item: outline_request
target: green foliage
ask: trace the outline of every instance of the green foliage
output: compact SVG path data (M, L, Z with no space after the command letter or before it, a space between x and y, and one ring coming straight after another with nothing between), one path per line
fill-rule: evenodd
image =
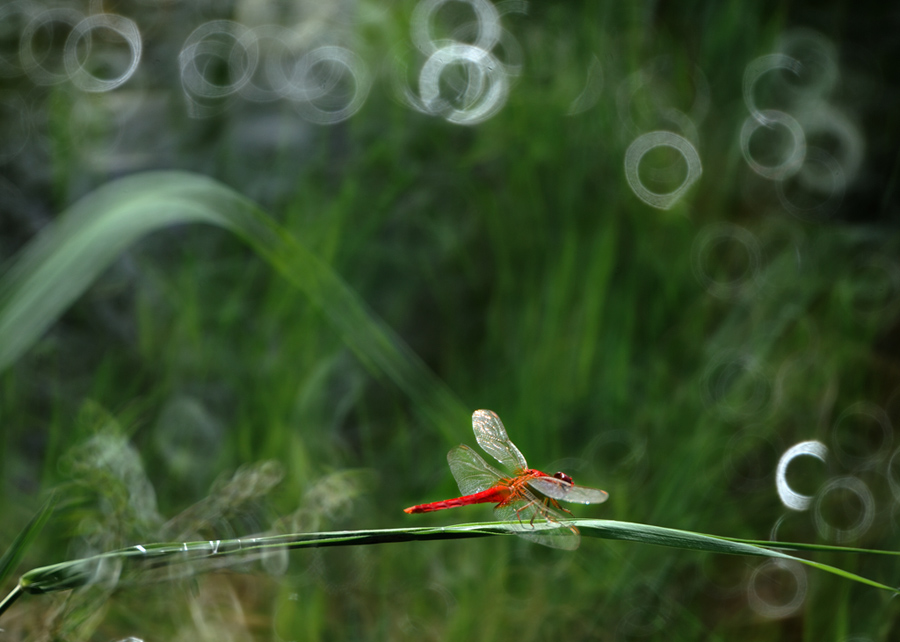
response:
M581 483L610 491L609 503L575 513L738 538L816 543L796 555L891 587L900 584L896 560L859 552L840 556L824 547L812 512L785 511L772 478L780 454L795 442L819 438L836 456L790 480L811 496L830 478L857 472L872 491L879 519L853 546L896 552L894 471L887 457L857 471L851 458L882 448L864 417L849 444L841 441L840 420L859 400L878 404L895 424L897 284L877 282L879 260L891 265L899 241L893 231L846 222L807 224L779 211L742 161L736 138L747 112L741 101L741 70L790 24L785 6L762 12L734 3L692 3L692 11L630 3L531 3L530 14L503 18L525 51L524 69L501 113L475 128L457 127L392 102L387 72L378 77L364 109L346 124L314 130L302 165L289 147L257 167L223 119L190 122L179 163L203 172L146 172L116 181L78 166L63 127L72 114L62 91L51 104L53 200L68 211L3 272L0 287L0 400L4 540L11 542L38 490L60 489L60 518L28 552L26 568L85 559L134 544L368 529L430 529L492 515L486 506L419 516L403 515L403 506L457 494L443 457L450 446L473 442L467 415L480 406L498 411L529 463L547 471L557 464ZM816 570L801 574L810 587L804 605L782 618L752 608L750 585L777 604L798 577L758 560L591 538L587 523L577 553L548 550L510 536L293 551L201 576L191 564L158 566L129 585L120 566L78 567L69 591L18 600L3 619L12 635L43 631L60 639L248 639L276 635L283 639L792 639L832 631L889 641L899 616L887 593ZM638 201L623 178L622 159L633 136L617 114L617 87L662 53L672 65L668 98L687 110L695 95L694 67L707 73L713 107L700 129L704 176L671 211L657 211ZM696 245L709 224L741 225L760 243L759 269L742 286L715 292L696 274ZM359 45L375 57L407 35L411 2L380 11L362 1ZM717 282L739 281L748 267L747 252L728 244L710 250L707 275ZM565 115L584 87L594 57L604 71L598 102L580 113ZM830 517L849 529L856 513L835 510ZM651 109L653 96L635 96L637 114ZM107 323L110 311L121 310L122 333ZM270 193L265 178L291 185Z

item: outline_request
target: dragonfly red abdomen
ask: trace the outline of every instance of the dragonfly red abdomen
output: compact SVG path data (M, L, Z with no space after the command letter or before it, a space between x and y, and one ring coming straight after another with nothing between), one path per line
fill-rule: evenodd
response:
M414 506L404 509L407 514L430 512L478 503L494 503L499 505L504 503L509 497L511 492L509 487L504 485L499 485L477 493L460 497Z

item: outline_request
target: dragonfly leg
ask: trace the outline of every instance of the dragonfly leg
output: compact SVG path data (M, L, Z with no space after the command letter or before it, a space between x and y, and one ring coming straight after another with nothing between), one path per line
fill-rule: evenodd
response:
M555 521L552 516L545 512L541 514L536 510L532 515L529 521L529 526L533 528L535 519L540 515L549 522L553 522ZM516 510L517 517L521 523L521 512L525 510L537 502L537 500L532 500L527 503ZM545 506L549 506L551 502L559 508L558 504L554 500L547 498L542 502Z
M521 512L525 510L534 504L536 500L531 500L522 506L516 509L516 516L520 523L522 523ZM530 520L529 524L533 529L534 520L537 516L536 512L532 516Z
M548 497L544 497L543 502L545 506L554 508L562 511L570 515L574 514L570 510L559 504L555 499Z
M551 508L555 508L566 512L571 515L571 511L563 507L556 501L552 498L546 497L542 500L532 499L516 509L516 516L520 523L522 522L521 513L530 507L540 502L544 507ZM549 522L558 522L549 512L536 510L533 513L529 521L529 526L533 528L535 519L540 516ZM578 533L574 526L569 526L569 529L576 533ZM499 507L506 505L506 502L502 502L496 506Z

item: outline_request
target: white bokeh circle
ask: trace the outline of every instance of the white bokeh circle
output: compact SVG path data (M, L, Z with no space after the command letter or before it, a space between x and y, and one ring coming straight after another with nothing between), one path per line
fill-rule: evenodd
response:
M695 147L684 137L669 131L656 131L643 134L633 141L626 152L624 162L626 179L634 193L644 202L659 209L670 209L699 178L702 174L702 167L700 159ZM641 181L639 174L639 165L644 155L653 149L661 146L671 147L680 153L684 158L687 165L687 173L681 185L667 193L659 193L653 192L646 188Z
M182 83L186 91L203 98L223 98L238 92L250 81L258 64L259 50L256 34L244 25L230 20L214 20L200 25L189 35L179 55L179 61ZM205 77L197 62L198 58L205 55L217 57L224 61L235 78L232 82L222 85L214 83ZM235 42L230 46L221 40L214 39L223 36Z
M309 52L301 58L293 75L301 80L295 84L301 88L300 94L305 99L298 103L298 108L306 119L319 124L333 124L348 119L361 109L367 97L370 86L369 74L365 64L360 57L348 49L337 46L323 46ZM334 63L346 69L346 73L354 79L354 89L350 98L346 100L342 106L336 109L328 109L318 106L315 101L331 93L339 84L340 76L332 73L325 80L312 80L314 69L324 63Z
M760 77L770 71L777 69L783 69L799 75L802 66L800 62L784 54L777 53L762 56L752 61L745 67L742 91L745 104L752 117L761 124L768 125L772 123L767 115L756 106L754 94L754 87Z
M142 47L140 32L135 22L122 16L105 13L88 16L76 25L67 38L64 50L64 61L66 69L73 83L82 90L90 92L102 92L109 91L125 83L136 71L140 62ZM96 29L108 29L117 33L127 42L131 53L131 61L125 71L117 77L110 79L102 79L93 75L85 69L84 63L78 61L76 50L79 42L85 37L90 38L89 32Z
M53 29L53 25L58 23L65 24L73 29L84 20L84 15L77 10L66 8L53 8L35 15L25 27L20 37L19 46L19 55L23 70L35 84L45 86L59 84L69 79L69 74L51 70L46 65L46 54L41 60L37 59L34 49L34 38L38 30L48 25Z
M780 619L792 615L801 608L806 598L808 585L805 572L800 563L791 560L777 559L771 559L759 565L750 576L747 587L749 606L759 614L772 619ZM764 598L758 588L758 583L764 573L770 573L774 571L786 572L792 576L796 585L795 591L788 600L778 603L774 603Z
M828 449L822 442L815 440L810 440L798 443L788 449L780 458L776 470L776 487L779 497L784 505L791 510L800 511L808 510L814 497L798 493L789 486L786 479L786 473L788 466L793 459L800 456L811 456L825 463Z
M441 113L450 122L463 125L473 125L487 120L499 111L505 103L509 89L508 79L503 67L490 52L475 46L459 43L451 43L435 51L426 61L421 70L419 78L419 94L424 108L430 113ZM464 93L463 107L453 107L440 97L440 78L447 66L464 63L469 71L469 82Z
M761 119L752 115L747 117L741 129L740 136L740 146L745 159L750 168L764 178L772 180L782 180L796 174L801 168L806 156L806 139L803 129L796 119L784 112L777 110L763 110ZM770 127L777 124L785 127L791 135L792 145L790 153L782 162L776 165L764 165L755 160L750 151L750 140L756 130L762 126Z
M875 504L873 496L867 485L857 477L851 476L844 476L830 480L824 485L816 495L814 508L815 524L820 535L824 538L841 544L856 541L868 531L874 521L875 515ZM822 506L828 494L838 490L849 491L858 497L862 506L862 512L850 528L838 528L827 521L822 512Z
M798 85L789 84L785 87L794 94L796 98L806 102L816 102L831 93L839 80L840 72L838 66L838 52L835 44L822 34L809 28L797 28L786 32L779 37L775 49L799 62L801 70Z

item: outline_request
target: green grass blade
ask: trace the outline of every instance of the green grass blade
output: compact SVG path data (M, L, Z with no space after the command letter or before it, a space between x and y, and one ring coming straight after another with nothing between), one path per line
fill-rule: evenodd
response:
M585 535L601 538L633 541L656 545L726 554L769 557L790 560L867 585L894 592L900 592L900 589L886 585L832 566L787 554L769 547L786 548L794 548L811 551L848 552L888 555L898 555L893 551L889 551L808 544L796 544L784 542L761 542L755 543L681 530L643 524L607 520L578 519L573 520Z
M19 563L27 550L43 528L52 513L56 503L56 496L50 496L39 510L17 536L10 546L0 559L0 586L7 579ZM17 599L21 589L17 586L0 604L0 615Z
M753 540L716 536L720 539L776 549L786 550L809 551L876 554L892 556L900 556L900 551L870 549L832 545L772 541L762 540Z
M0 617L23 593L21 585L17 584L14 588L0 603Z
M39 510L17 536L0 560L0 584L6 580L15 568L26 551L43 528L52 513L56 503L56 496L50 496Z
M228 229L238 235L303 292L325 313L348 346L377 378L394 382L436 426L450 436L468 422L469 411L428 367L383 321L379 320L334 271L250 201L229 188L209 178L184 172L162 171L136 174L104 185L69 208L56 223L40 234L6 269L0 281L0 371L20 357L122 252L148 233L177 224L204 223Z
M23 575L19 585L28 593L43 593L75 588L91 583L104 566L122 564L122 582L143 581L138 573L178 564L189 564L191 573L206 567L200 562L213 561L212 568L238 563L247 556L258 557L274 551L312 547L365 545L443 539L462 539L495 535L514 535L513 523L504 522L486 522L438 527L386 529L295 534L229 540L141 545L88 558L35 569ZM835 567L790 555L764 546L698 533L642 524L607 520L575 519L573 523L577 525L585 536L628 541L724 554L766 557L795 561L841 577L880 589L898 593L897 589ZM896 555L896 552L828 546L801 545L808 550L835 551ZM535 530L554 527L550 524L534 524ZM786 547L791 543L771 542L773 546Z

